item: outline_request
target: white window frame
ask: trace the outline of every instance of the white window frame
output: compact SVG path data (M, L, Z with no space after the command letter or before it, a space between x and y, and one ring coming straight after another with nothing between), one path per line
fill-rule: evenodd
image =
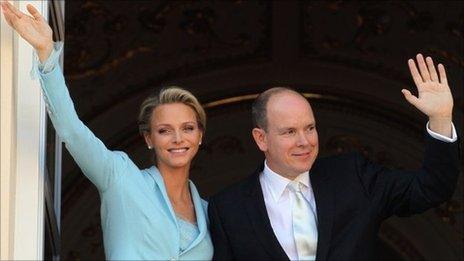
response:
M0 156L1 160L1 248L0 259L5 260L43 260L44 226L44 193L45 153L45 109L41 94L39 80L31 80L30 73L33 62L33 48L10 29L2 16L0 24L0 72L0 78L1 88L0 92L1 106L0 120L1 126L1 152ZM27 13L26 6L30 4L37 8L47 20L48 13L48 2L44 0L22 0L20 1L9 1L22 11Z

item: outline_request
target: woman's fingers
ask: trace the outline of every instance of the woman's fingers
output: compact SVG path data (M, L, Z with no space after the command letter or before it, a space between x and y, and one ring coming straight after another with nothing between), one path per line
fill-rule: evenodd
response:
M13 5L7 1L5 1L6 6L10 12L16 16L16 17L20 19L21 18L25 15L20 11Z
M14 28L13 25L12 21L11 20L8 16L8 15L4 13L4 16L7 23L10 27Z
M1 1L0 2L0 6L3 13L7 11L7 7L5 2Z
M9 26L13 27L14 29L13 23L13 19L16 19L16 17L8 8L5 2L2 2L1 4L3 15L4 13L4 17Z
M37 9L30 4L28 4L27 7L28 12L38 21L43 21L44 19Z

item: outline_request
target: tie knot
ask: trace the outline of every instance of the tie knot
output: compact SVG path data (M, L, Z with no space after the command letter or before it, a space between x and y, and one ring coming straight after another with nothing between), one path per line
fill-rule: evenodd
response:
M296 192L301 192L301 182L297 181L291 181L288 185L288 187L291 191Z

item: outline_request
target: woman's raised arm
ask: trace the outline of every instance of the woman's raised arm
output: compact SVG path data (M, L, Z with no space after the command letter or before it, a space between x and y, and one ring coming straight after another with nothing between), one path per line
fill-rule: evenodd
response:
M54 51L53 47L52 32L50 27L38 11L31 5L26 6L32 17L20 11L10 3L2 1L1 5L4 16L7 22L19 35L33 46L37 53L41 62L54 63L50 72L43 72L38 70L44 97L48 110L49 114L57 133L63 140L67 148L86 176L97 186L100 191L106 190L118 177L118 173L117 169L121 169L129 160L125 153L109 151L105 146L82 122L78 117L66 86L64 77L58 64L55 55L51 55ZM47 61L48 58L55 61Z

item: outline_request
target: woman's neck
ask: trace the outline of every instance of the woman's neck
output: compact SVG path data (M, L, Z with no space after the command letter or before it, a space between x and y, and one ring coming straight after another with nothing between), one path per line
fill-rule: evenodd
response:
M167 168L159 165L159 170L164 181L166 188L167 193L171 201L178 202L187 201L191 201L189 186L188 180L189 180L189 167L183 168Z

